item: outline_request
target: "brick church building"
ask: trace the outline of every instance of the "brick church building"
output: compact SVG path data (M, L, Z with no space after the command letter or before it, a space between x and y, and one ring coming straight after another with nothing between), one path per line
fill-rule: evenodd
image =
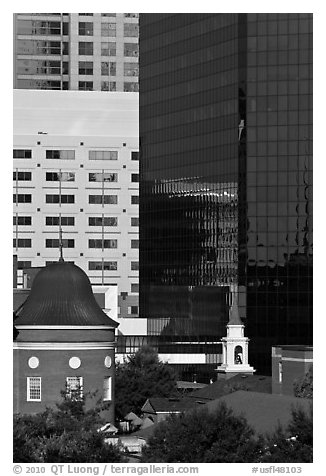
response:
M66 262L61 258L58 262L43 268L34 279L30 295L16 312L15 326L17 331L14 342L14 412L24 414L38 413L60 401L62 391L72 394L86 395L90 392L97 392L95 398L86 400L86 408L92 405L99 400L106 403L104 416L107 422L114 423L115 328L119 325L101 310L94 297L89 279L83 270L71 263Z

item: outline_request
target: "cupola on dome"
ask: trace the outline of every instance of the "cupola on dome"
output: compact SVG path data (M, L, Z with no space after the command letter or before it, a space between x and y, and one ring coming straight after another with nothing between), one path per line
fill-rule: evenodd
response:
M17 313L18 318L15 323L19 326L23 325L70 326L105 326L114 328L119 325L105 314L97 303L93 294L89 279L84 271L74 264L60 261L44 268L38 273L33 282L30 294L22 306Z

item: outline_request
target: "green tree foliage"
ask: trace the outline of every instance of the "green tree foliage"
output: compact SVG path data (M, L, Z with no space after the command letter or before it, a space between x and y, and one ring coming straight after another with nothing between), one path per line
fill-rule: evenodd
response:
M302 378L298 379L294 382L294 394L296 397L303 398L307 398L312 399L313 397L313 368L311 365L308 371Z
M41 413L34 415L14 415L13 430L13 461L17 463L26 463L39 461L36 458L36 450L39 439L43 436L45 437L50 435L47 429L46 420Z
M236 416L222 403L214 413L208 413L206 409L199 410L179 415L172 415L158 426L154 434L149 440L148 445L143 449L142 462L155 462L176 463L182 462L211 463L252 462L259 458L263 445L261 439L254 438L254 431L249 426L244 418Z
M80 463L85 462L123 462L123 456L118 448L105 443L103 435L96 430L103 425L100 415L103 408L99 405L89 410L85 410L85 398L68 398L63 391L63 401L54 408L47 408L44 412L34 415L14 415L13 434L14 438L13 451L13 459L15 463L30 462L34 463L39 462L45 463L70 462Z
M272 462L285 463L290 462L305 463L309 463L313 461L313 422L312 405L308 414L299 408L292 410L292 418L286 430L285 430L280 426L271 436L267 436L265 446L260 462Z
M312 406L308 413L299 408L293 409L291 421L285 430L281 426L272 434L264 436L255 434L243 417L236 416L222 402L214 413L208 413L206 409L197 410L179 415L172 415L165 421L159 424L142 453L142 462L189 463L245 463L265 463L269 462L282 463L299 463L312 462L313 454L313 429Z
M115 393L116 391L116 414L118 418L122 418L131 411L140 415L141 409L147 398L154 397L168 397L176 394L176 377L170 365L160 361L157 353L150 347L144 346L132 356L127 357L123 363L117 365L116 370Z
M47 463L59 462L82 463L120 462L124 461L118 449L111 445L108 445L103 442L103 436L93 430L83 431L79 431L68 432L41 439L38 446L37 451L41 461Z

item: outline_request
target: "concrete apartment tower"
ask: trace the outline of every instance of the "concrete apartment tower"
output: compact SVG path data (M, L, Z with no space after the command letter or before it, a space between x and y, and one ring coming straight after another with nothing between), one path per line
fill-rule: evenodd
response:
M65 260L74 263L86 272L91 282L94 292L102 294L102 309L118 308L118 316L122 318L138 317L138 100L138 93L103 93L96 91L46 91L14 90L14 144L13 199L14 205L13 228L13 253L17 255L18 287L23 285L22 273L32 267L40 268L58 260L58 227L61 220Z
M44 89L61 90L138 92L138 13L15 13L14 18L14 89Z

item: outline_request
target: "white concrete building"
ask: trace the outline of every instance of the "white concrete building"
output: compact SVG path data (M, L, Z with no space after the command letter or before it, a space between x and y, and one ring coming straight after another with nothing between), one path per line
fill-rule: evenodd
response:
M59 225L61 221L64 260L73 262L85 271L96 288L101 286L103 290L117 286L118 296L118 318L138 317L138 176L139 172L138 151L138 93L100 92L14 90L14 145L13 200L14 204L13 229L13 252L18 258L18 268L21 273L23 268L43 266L59 259Z
M21 89L82 90L138 92L138 55L139 51L138 40L138 13L16 13L14 17L14 88Z

